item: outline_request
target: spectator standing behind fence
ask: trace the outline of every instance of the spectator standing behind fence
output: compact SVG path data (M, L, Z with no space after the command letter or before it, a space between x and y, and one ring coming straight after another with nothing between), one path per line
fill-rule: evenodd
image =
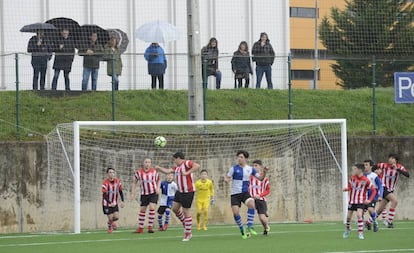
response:
M216 89L220 89L221 85L221 81L222 75L219 69L218 68L218 58L219 52L218 47L218 43L217 39L213 37L209 41L209 42L206 46L202 48L201 52L202 58L202 73L203 83L207 83L207 80L208 76L215 76L216 78Z
M261 88L261 81L264 73L266 76L267 83L268 85L268 89L273 89L272 78L272 65L274 61L275 53L268 37L267 33L261 32L259 41L255 42L252 49L253 61L257 62L256 63L256 75L257 77L256 88Z
M249 87L250 76L248 75L253 74L253 73L251 65L251 61L250 56L248 49L248 45L246 41L242 41L239 46L237 51L234 52L231 62L232 66L232 70L235 75L235 87L233 88L242 88L242 84L244 78L245 80L245 88ZM236 83L237 80L237 85Z
M27 52L32 54L31 64L33 68L33 77L32 86L33 90L39 90L39 81L40 83L40 90L45 90L45 80L47 68L47 64L51 57L51 44L46 38L45 40L44 31L38 30L36 35L31 38L28 43ZM40 75L40 81L38 80Z
M112 77L114 79L112 79L114 83L114 90L118 90L119 88L119 76L121 75L123 66L122 63L121 54L118 48L118 39L115 37L111 37L107 44L105 45L104 54L105 59L107 62L107 75Z
M148 63L148 74L151 75L151 87L152 89L156 89L156 82L158 78L159 85L159 89L164 89L164 77L165 71L167 67L167 61L163 48L157 43L151 43L151 44L146 50L144 56Z
M86 43L80 51L79 54L84 57L83 64L83 70L82 89L83 91L87 90L90 75L91 76L92 86L92 90L96 91L97 85L97 81L99 69L100 60L102 59L103 51L103 47L97 42L98 36L96 32L91 32L88 43Z
M71 72L72 64L74 59L75 47L75 43L72 37L68 35L70 34L69 29L63 29L61 32L61 37L57 40L55 46L54 44L55 57L53 66L54 72L52 83L52 90L57 90L57 84L60 72L63 71L65 82L65 90L68 91L70 90L70 84L69 73Z

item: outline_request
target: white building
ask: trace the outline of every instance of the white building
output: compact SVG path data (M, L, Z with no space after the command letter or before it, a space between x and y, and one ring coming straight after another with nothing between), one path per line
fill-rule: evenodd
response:
M149 44L135 39L135 30L141 25L149 21L160 20L175 24L182 32L182 38L178 41L162 45L168 55L168 67L165 79L165 88L170 89L187 89L188 85L187 58L187 13L185 0L49 0L0 0L0 49L1 53L0 62L0 90L14 90L16 81L14 53L25 53L28 41L33 34L19 32L20 28L28 23L43 22L54 17L67 17L78 21L80 25L87 24L96 24L104 28L118 28L128 33L130 38L130 43L127 51L123 56L124 69L120 81L120 89L150 89L150 79L147 73L147 66L142 54ZM287 57L289 50L289 0L283 0L220 0L200 0L200 33L202 46L206 44L210 37L216 37L219 42L220 58L219 67L223 74L222 88L226 89L233 88L234 82L230 64L231 57L241 41L246 40L250 47L258 39L261 32L267 32L277 55L273 68L273 82L274 88L283 89L287 87ZM32 69L30 62L30 54L19 54L19 73L20 89L31 89ZM82 75L82 57L76 56L70 76L72 90L80 90ZM102 61L98 81L98 90L109 90L111 79L106 74L106 64ZM49 68L45 87L50 88L53 60L49 61ZM59 78L58 89L64 89L63 74ZM214 79L210 79L210 87L214 87ZM250 87L256 84L254 75ZM265 78L262 82L262 87L266 87Z

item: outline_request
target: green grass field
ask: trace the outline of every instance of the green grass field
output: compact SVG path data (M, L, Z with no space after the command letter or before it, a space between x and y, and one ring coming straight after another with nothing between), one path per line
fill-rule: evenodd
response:
M85 252L89 253L124 252L144 252L197 253L257 252L306 253L322 252L329 253L338 252L355 253L396 252L414 252L414 222L408 221L396 221L394 229L381 228L379 232L365 231L365 240L358 240L356 231L353 231L348 239L342 239L344 225L340 223L286 224L272 224L270 234L266 237L259 235L244 240L240 237L236 226L225 225L219 226L210 226L208 231L193 231L193 239L188 242L182 242L183 231L181 227L173 227L165 232L157 232L153 234L132 234L133 229L123 229L116 231L112 234L108 234L104 231L91 231L78 234L12 234L0 236L0 252L9 253L46 253ZM261 232L258 225L257 230Z

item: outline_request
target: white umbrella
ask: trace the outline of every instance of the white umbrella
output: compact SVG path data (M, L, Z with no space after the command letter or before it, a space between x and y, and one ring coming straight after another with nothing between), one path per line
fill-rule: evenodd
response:
M178 40L180 37L180 33L178 29L173 25L169 23L160 21L152 21L154 22L149 22L139 27L136 31L136 38L146 42L153 43L165 43L171 41Z

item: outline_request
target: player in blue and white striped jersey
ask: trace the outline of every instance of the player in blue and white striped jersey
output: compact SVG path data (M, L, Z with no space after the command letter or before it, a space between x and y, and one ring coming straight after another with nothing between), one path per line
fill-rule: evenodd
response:
M259 179L259 180L263 180L266 176L267 168L264 168L262 175L257 170L247 164L247 160L249 157L249 152L241 150L237 152L237 159L238 163L230 168L227 174L224 175L225 182L232 182L231 199L231 205L234 218L235 221L239 227L241 232L242 238L245 239L251 234L256 236L257 234L253 227L253 223L255 211L255 207L254 200L251 196L249 192L249 188L250 176L252 175ZM241 203L243 203L248 207L247 215L248 213L247 222L247 231L245 230L239 211L240 211Z
M171 209L175 194L178 188L176 183L173 181L174 175L174 173L168 173L167 176L166 180L161 182L160 187L161 192L160 205L158 209L158 215L159 231L166 231L168 227L170 216ZM165 213L165 221L163 225L163 216Z
M373 231L376 232L378 231L378 223L376 218L377 216L375 209L376 202L381 200L383 195L383 185L380 178L379 177L375 172L372 172L372 167L374 166L374 162L371 160L365 160L364 163L364 174L371 182L376 189L376 195L373 201L366 207L370 216L366 222L366 227L369 231L371 228L371 224L373 224ZM371 191L369 189L368 193L368 197L369 199L371 195Z

